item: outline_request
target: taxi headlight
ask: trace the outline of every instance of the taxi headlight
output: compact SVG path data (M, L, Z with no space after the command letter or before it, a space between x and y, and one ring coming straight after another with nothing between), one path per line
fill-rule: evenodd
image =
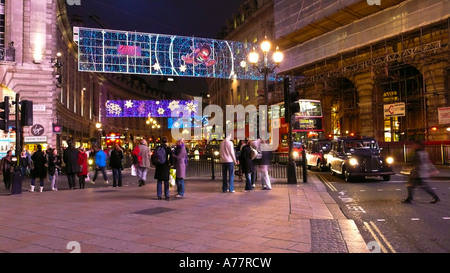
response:
M299 152L295 151L294 150L293 155L294 158L299 157Z
M388 157L387 156L386 161L388 164L392 164L394 162L394 158L392 157Z
M214 151L214 155L217 156L219 155L219 151Z
M89 159L88 162L89 165L93 165L93 161L94 163L93 159Z
M358 162L356 158L351 158L349 162L350 164L350 165L354 166L358 165Z

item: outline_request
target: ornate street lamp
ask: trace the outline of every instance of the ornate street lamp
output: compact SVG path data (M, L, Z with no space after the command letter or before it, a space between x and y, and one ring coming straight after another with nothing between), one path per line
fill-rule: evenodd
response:
M264 93L265 105L269 106L268 105L268 75L274 72L275 70L283 60L284 56L282 52L279 51L279 47L277 46L275 51L272 56L273 61L275 65L269 65L269 56L268 56L272 46L271 42L265 37L264 41L260 45L263 56L263 66L261 67L258 66L260 56L253 47L253 51L248 54L248 60L253 66L256 69L262 74L264 75Z

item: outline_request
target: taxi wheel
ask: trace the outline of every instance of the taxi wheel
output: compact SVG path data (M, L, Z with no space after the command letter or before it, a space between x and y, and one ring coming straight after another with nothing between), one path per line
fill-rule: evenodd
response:
M350 173L345 169L344 168L343 175L344 173L344 178L346 182L351 182L352 178L351 180Z
M384 175L383 178L384 181L390 181L391 177L391 175Z

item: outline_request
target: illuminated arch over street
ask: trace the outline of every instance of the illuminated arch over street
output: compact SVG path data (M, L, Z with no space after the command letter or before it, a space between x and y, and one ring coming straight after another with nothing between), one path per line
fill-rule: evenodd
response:
M121 31L78 27L74 27L74 39L78 46L78 57L79 71L92 72L176 76L199 77L257 80L262 80L263 76L255 69L248 65L244 67L240 64L247 61L247 56L254 48L258 49L259 45L255 44L203 38ZM271 81L276 80L275 73L268 76Z

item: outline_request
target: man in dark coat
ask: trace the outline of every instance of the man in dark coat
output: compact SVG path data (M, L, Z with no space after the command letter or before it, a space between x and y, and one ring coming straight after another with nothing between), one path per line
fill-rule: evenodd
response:
M75 189L75 176L78 171L79 173L78 156L78 151L74 146L73 141L69 140L68 143L68 148L64 149L63 160L66 166L65 168L66 174L68 178L69 188L71 189Z
M117 144L115 144L115 148L111 151L110 160L110 164L113 174L113 187L122 187L122 174L121 172L123 167L122 163L123 157L124 159L123 153L121 147Z
M47 170L46 163L48 163L48 159L46 155L42 150L42 147L39 143L37 146L37 151L35 151L31 157L33 164L33 168L31 174L32 178L31 181L31 185L30 192L34 192L35 184L35 179L38 178L40 179L40 192L44 191L43 190L44 184L44 178L45 178L47 174Z
M156 166L154 178L157 180L157 193L158 199L162 199L162 182L164 181L165 200L169 200L169 183L170 165L172 165L173 158L172 151L167 145L167 137L163 137L161 141L162 143L160 144L164 147L166 154L166 159L165 163L156 163L154 159L151 161L155 162L155 166ZM152 156L156 156L156 149L155 151Z
M254 171L255 169L254 168L253 161L251 157L251 149L248 141L247 139L244 145L241 150L241 155L240 153L239 161L242 166L242 171L245 176L246 180L245 190L252 190L252 180L251 175Z

